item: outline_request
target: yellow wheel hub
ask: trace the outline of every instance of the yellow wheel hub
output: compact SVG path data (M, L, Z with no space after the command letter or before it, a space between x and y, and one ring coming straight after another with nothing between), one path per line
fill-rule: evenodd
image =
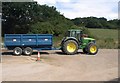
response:
M93 53L95 53L97 51L97 47L95 46L91 46L90 48L90 52Z
M70 52L74 52L75 51L77 47L76 47L75 43L71 42L67 44L67 51Z

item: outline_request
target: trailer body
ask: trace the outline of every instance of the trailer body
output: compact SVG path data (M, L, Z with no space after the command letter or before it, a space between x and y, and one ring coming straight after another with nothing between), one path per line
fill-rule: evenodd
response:
M52 49L53 39L53 35L51 34L5 34L4 41L5 47L9 49L10 50L12 50L16 47L21 47L19 48L23 49L27 47L29 47L34 50L34 49L37 50L51 50Z

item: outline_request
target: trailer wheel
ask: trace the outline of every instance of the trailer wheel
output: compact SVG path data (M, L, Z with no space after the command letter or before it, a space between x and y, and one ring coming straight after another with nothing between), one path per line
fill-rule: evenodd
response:
M95 43L90 43L87 48L89 54L93 55L97 54L98 50L98 48Z
M78 45L76 41L72 40L67 40L69 41L65 41L63 45L63 52L65 52L67 54L72 55L76 53L77 53L78 49Z
M15 49L14 47L13 53L16 55L21 55L22 53L22 49L20 47L16 47Z
M23 51L25 55L31 55L33 51L32 48L28 47L26 47Z

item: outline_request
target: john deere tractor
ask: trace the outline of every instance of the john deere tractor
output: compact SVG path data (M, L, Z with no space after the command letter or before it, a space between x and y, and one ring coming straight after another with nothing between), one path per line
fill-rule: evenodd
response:
M94 55L98 52L98 48L97 48L95 39L91 38L89 38L84 34L83 34L82 30L78 30L72 29L73 30L68 30L67 35L66 33L66 37L64 37L61 43L61 48L62 52L66 53L64 54L72 55L77 53L78 49L82 49L84 53L92 55Z

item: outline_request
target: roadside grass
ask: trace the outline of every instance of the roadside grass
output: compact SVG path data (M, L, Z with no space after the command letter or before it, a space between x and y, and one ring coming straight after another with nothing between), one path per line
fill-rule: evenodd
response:
M96 45L97 43L98 48L102 48L111 49L117 49L118 47L118 41L116 41L111 38L107 38L105 39L100 40L102 39L100 39L96 40Z
M97 46L100 48L108 48L106 49L118 48L118 30L116 29L89 29L90 33L95 37L97 42Z
M60 47L61 42L64 36L53 36L53 47Z

